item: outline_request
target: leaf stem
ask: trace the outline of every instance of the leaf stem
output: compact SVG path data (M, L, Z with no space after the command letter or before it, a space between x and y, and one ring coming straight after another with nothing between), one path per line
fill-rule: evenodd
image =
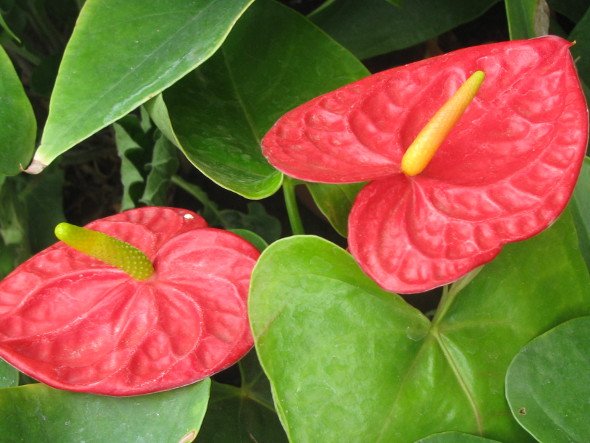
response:
M293 235L301 235L305 233L297 204L295 192L295 188L299 183L290 177L284 176L282 187L288 216Z

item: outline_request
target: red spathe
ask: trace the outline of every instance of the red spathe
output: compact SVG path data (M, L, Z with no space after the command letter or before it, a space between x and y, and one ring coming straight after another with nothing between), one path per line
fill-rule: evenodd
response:
M87 227L107 234L129 243L143 251L154 264L155 274L145 281L135 280L122 271L80 253L60 242L43 251L21 265L0 283L0 356L23 372L51 386L69 390L111 395L130 395L150 393L190 384L232 365L250 349L253 343L247 316L247 298L250 276L259 253L251 244L231 233L209 227L199 215L183 209L150 207L132 210L90 223Z
M263 138L263 151L269 162L288 175L304 180L331 183L371 181L358 195L349 218L349 249L364 270L384 288L401 293L421 292L454 281L474 268L493 259L506 243L531 237L549 226L563 210L572 193L585 154L588 126L587 107L569 50L570 42L557 37L550 36L530 40L498 43L468 48L379 73L312 100L284 115ZM485 71L486 78L477 95L425 170L415 177L406 177L400 170L401 157L423 126L470 75L477 70Z

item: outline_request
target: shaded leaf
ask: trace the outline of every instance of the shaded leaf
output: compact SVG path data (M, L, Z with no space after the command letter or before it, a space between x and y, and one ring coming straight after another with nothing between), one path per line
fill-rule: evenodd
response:
M177 148L165 137L161 134L155 142L153 149L151 162L147 165L149 169L146 179L145 186L140 202L148 206L165 206L167 203L167 196L169 188L171 184L171 177L177 172L179 165Z
M117 148L121 162L121 179L123 186L123 193L121 205L121 210L124 210L137 207L141 204L149 206L166 206L167 200L167 194L171 181L171 177L177 171L179 164L176 149L159 131L154 141L154 132L149 119L149 115L142 109L142 118L140 119L133 115L128 115L114 125Z
M206 192L201 187L189 182L174 174L171 179L171 182L182 189L196 199L201 204L203 208L200 212L210 225L215 226L223 226L222 216L216 203L210 199Z
M222 227L226 229L246 229L262 237L266 242L271 243L280 237L281 231L281 226L279 220L275 217L268 214L263 205L257 202L251 202L247 204L248 213L244 213L240 211L226 209L221 211L217 204L209 198L207 194L202 188L187 181L178 176L173 176L171 181L200 202L203 207L202 211L202 216L213 226Z
M18 37L10 28L4 19L3 15L1 13L0 15L0 28L2 28L4 32L5 32L14 40L19 43L21 43L21 41Z
M266 242L271 243L279 239L281 234L281 224L277 218L268 214L263 205L257 202L249 202L247 206L248 213L244 213L236 210L222 210L219 213L223 227L228 228L237 228L249 230L261 236Z
M258 363L255 352L251 352L239 363L241 378L241 387L212 382L211 395L208 409L198 438L199 442L208 443L242 442L273 443L288 442L285 433L282 428L273 406L269 383Z
M519 423L540 442L579 442L590 441L590 422L587 417L590 406L590 333L590 317L582 317L565 322L527 344L516 356L510 365L506 377L506 395L514 416Z
M361 2L354 0L336 0L311 14L310 18L331 36L361 59L367 58L412 46L437 36L461 24L474 19L482 14L498 0L409 0L401 1L399 6L394 6L385 0L365 0Z
M413 441L437 432L453 430L505 441L526 441L527 436L513 419L504 399L504 376L511 359L526 342L564 320L590 312L590 278L578 251L574 227L567 213L550 229L527 241L507 246L497 259L454 285L443 298L432 323L395 294L385 292L364 275L346 252L317 237L293 237L276 242L264 251L253 273L249 304L250 318L261 363L271 382L277 410L291 441Z
M21 182L18 193L18 199L23 202L26 212L25 218L27 226L27 235L31 253L35 253L55 243L54 227L59 223L65 220L65 216L63 212L63 199L64 171L56 164L46 170L43 175L35 176L21 176L13 178Z
M139 121L133 116L126 116L125 122L121 121L113 125L115 132L115 140L118 154L121 160L121 182L123 186L123 192L121 204L121 211L137 207L140 198L144 187L144 178L142 172L143 167L147 161L147 156L150 153L134 139L129 132L128 127L133 124L139 128Z
M571 51L576 63L579 75L586 84L590 84L590 10L589 8L569 35L569 41L574 41L577 43L571 47Z
M232 232L243 238L254 246L261 252L268 247L268 244L262 237L255 233L245 229L228 229Z
M288 8L269 0L262 0L255 3L236 25L221 49L209 61L163 93L164 101L153 100L149 105L151 115L162 131L178 145L197 168L219 185L251 199L259 199L273 194L281 185L282 175L269 165L260 152L260 139L280 115L306 100L366 75L367 71L354 57L301 16Z
M307 183L306 184L316 204L321 211L339 234L346 238L348 229L348 216L356 196L365 183L360 183L340 185L331 184Z
M570 20L575 23L579 21L590 6L590 0L546 0L551 8L551 9L565 16Z
M35 384L0 390L0 434L5 443L28 441L49 441L62 443L123 441L128 442L165 442L176 443L189 433L194 437L198 432L207 407L210 383L208 378L201 382L182 388L155 394L126 398L109 397L75 393L53 389L41 384ZM186 442L193 441L189 437Z
M129 112L173 83L207 59L219 46L241 14L253 0L149 0L138 2L129 2L125 0L87 0L84 5L64 54L52 96L50 109L40 146L34 157L36 161L31 168L31 172L37 171L76 144Z
M9 58L4 49L0 46L0 120L2 124L0 128L0 174L15 175L19 173L21 167L27 167L34 148L36 134L36 122L32 107L26 95L21 82Z
M583 164L573 195L570 205L571 210L574 220L578 236L580 251L584 258L589 269L590 269L590 158L586 157Z

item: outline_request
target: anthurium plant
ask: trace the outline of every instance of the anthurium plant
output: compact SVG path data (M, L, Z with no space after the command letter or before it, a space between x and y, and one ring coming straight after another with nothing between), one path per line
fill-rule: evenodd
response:
M16 2L0 0L0 278L0 441L297 442L545 442L590 441L590 340L590 171L586 82L590 82L590 3L560 0L356 1L194 0L47 0Z

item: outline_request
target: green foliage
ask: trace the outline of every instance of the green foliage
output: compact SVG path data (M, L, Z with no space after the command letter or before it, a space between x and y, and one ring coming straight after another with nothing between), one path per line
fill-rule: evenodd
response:
M19 378L19 374L18 370L14 368L0 358L0 388L14 387L18 385Z
M570 204L575 223L579 241L580 250L584 258L589 269L590 269L590 199L587 197L590 196L590 158L586 157Z
M33 152L36 134L36 122L33 110L20 81L9 58L4 49L0 46L0 120L2 124L0 128L0 150L0 174L9 175L15 175L19 173L21 167L26 167Z
M577 43L571 48L581 79L590 85L590 0L330 0L314 2L261 0L0 0L0 278L35 253L54 243L53 226L67 218L86 220L101 210L100 216L144 205L185 207L198 210L211 226L231 230L263 251L251 282L250 317L257 348L220 378L157 394L125 399L58 391L36 382L0 359L0 441L164 441L188 443L197 433L199 442L368 441L472 442L515 441L588 441L588 317L590 306L590 160L586 158L569 209L551 228L530 240L507 246L495 260L445 289L432 319L417 301L436 304L437 294L403 297L384 291L368 278L345 250L318 236L286 236L290 226L327 235L345 246L350 208L364 183L341 185L307 183L286 177L267 162L260 149L261 138L282 114L310 99L368 75L369 69L393 67L452 48L498 40L535 37L550 31ZM288 215L279 191L305 185L311 194L302 224L293 191ZM36 167L53 163L38 176L17 175L29 164L37 140ZM11 320L0 302L0 327ZM88 201L105 203L100 208L88 207Z
M402 0L397 8L385 0L365 0L361 2L354 0L334 0L312 14L311 18L315 23L359 58L364 59L392 51L409 47L435 37L484 13L496 0Z
M251 351L239 364L241 383L240 387L214 382L212 384L208 410L199 435L200 440L206 442L247 442L251 441L280 443L288 441L275 412L271 395L269 383L260 367L255 352Z
M450 429L506 441L523 441L525 435L512 418L504 399L504 374L512 358L525 343L563 321L590 311L590 277L577 249L577 241L570 215L566 213L553 227L533 239L507 246L498 258L479 272L453 285L443 298L432 323L398 296L385 292L361 272L350 256L335 246L317 237L294 237L278 241L265 250L253 274L249 307L258 354L272 385L278 412L292 441L328 440L349 441L410 441Z
M210 380L205 380L187 387L165 392L135 397L121 398L83 394L57 390L40 384L33 384L0 390L0 434L5 442L37 441L74 442L86 441L93 442L123 441L128 442L180 442L185 435L196 436L206 410L209 397ZM183 441L191 442L189 438Z
M204 0L199 2L179 0L129 2L124 0L88 0L83 7L63 57L53 91L49 115L35 159L44 166L80 141L123 116L176 81L211 56L225 38L235 22L253 0Z
M211 59L163 93L163 102L152 103L151 109L158 104L165 104L169 119L154 117L164 133L174 131L174 138L189 160L207 176L220 185L250 199L259 199L273 194L281 186L282 174L269 165L260 150L260 140L279 116L294 107L322 93L329 91L366 75L367 71L354 57L299 15L271 0L259 0L245 13L221 48ZM163 114L162 108L152 112L153 116Z
M588 339L590 332L590 317L582 317L565 322L527 344L516 356L510 365L506 378L506 394L512 412L517 421L539 441L546 442L590 441L590 423L587 418L590 405L590 343Z
M443 433L435 434L419 440L415 443L485 443L489 443L496 442L496 440L492 440L467 434L456 432L447 432Z
M514 40L519 39L533 38L538 36L547 34L549 23L549 9L545 0L505 0L506 11L510 35L510 38Z

